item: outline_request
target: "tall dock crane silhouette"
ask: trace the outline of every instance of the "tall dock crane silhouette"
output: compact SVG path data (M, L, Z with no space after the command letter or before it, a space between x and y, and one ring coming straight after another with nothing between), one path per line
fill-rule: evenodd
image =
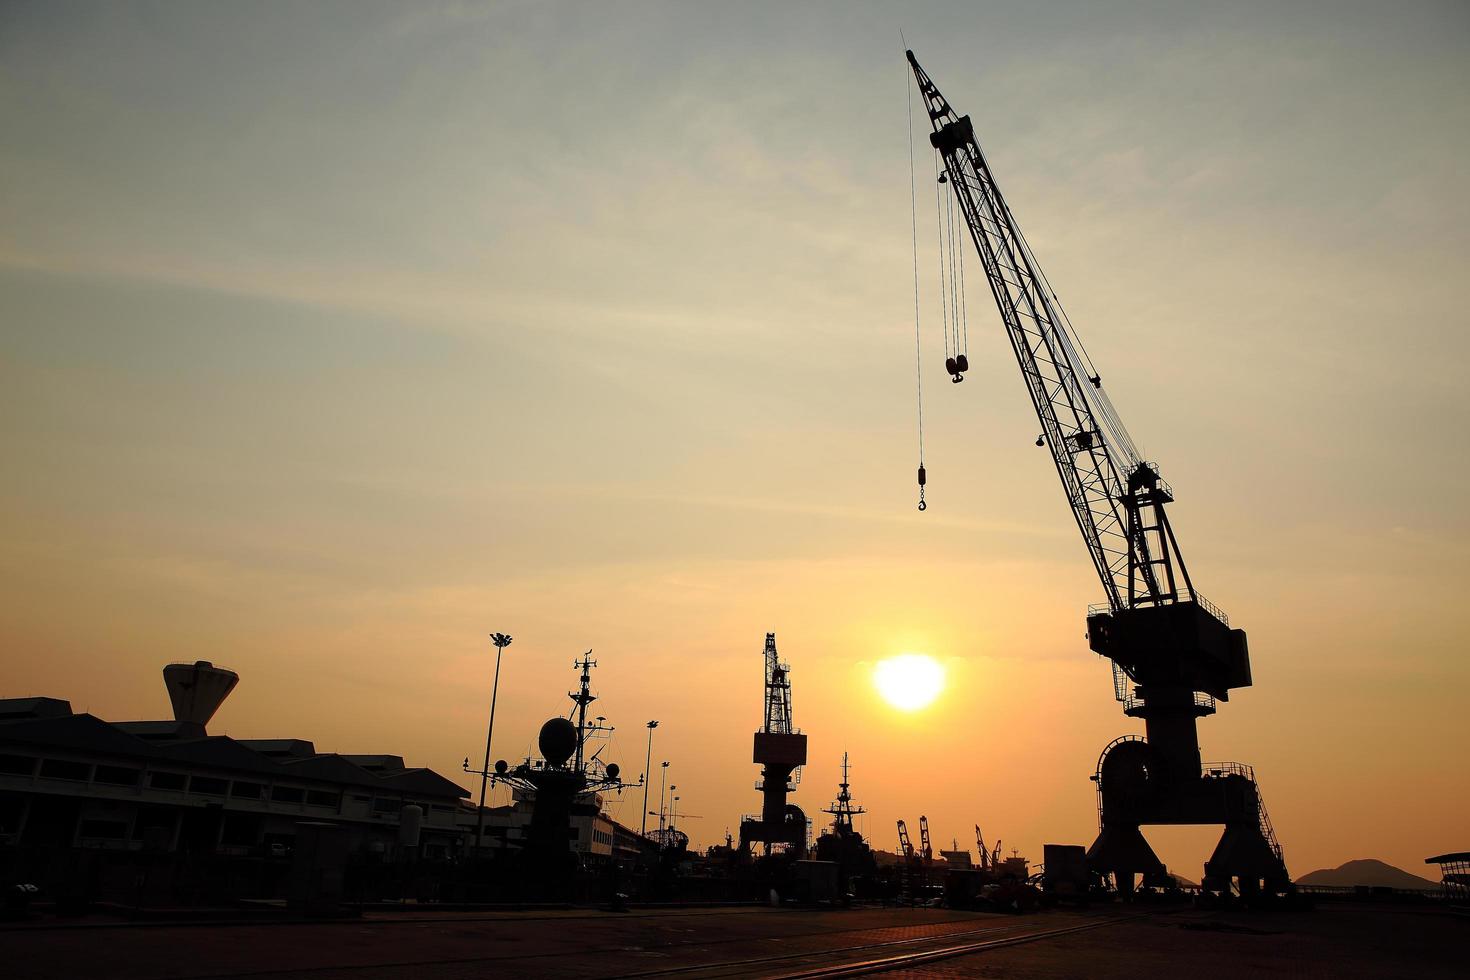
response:
M1139 873L1146 884L1165 881L1166 870L1141 833L1142 824L1224 825L1222 838L1205 867L1204 887L1224 891L1235 881L1243 894L1290 889L1290 880L1251 767L1233 763L1201 765L1197 719L1213 714L1231 690L1252 685L1246 634L1195 589L1164 507L1175 498L1155 464L1143 460L1102 387L1102 381L1040 269L996 183L968 116L957 115L909 50L906 54L931 125L938 183L949 185L952 228L962 220L976 249L1042 430L1036 444L1047 447L1107 599L1087 612L1087 635L1091 649L1113 661L1115 693L1128 716L1143 719L1147 737L1125 736L1106 746L1096 768L1100 832L1086 856L1093 871L1112 875L1120 892L1129 894ZM948 259L954 265L958 233Z
M759 818L745 817L740 822L740 849L748 855L751 843L762 842L768 855L773 844L786 844L793 857L804 857L806 849L806 816L799 806L787 802L787 796L794 789L793 776L799 782L799 769L807 762L807 737L793 726L791 699L790 666L779 659L774 633L767 633L763 652L765 688L763 725L753 738L753 761L763 767L761 781L756 787L762 791L762 811Z

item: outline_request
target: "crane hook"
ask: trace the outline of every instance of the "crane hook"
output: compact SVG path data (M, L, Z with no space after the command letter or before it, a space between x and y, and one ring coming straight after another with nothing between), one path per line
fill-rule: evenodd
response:
M926 480L926 468L921 464L918 469L917 478L918 478L919 494L918 510L922 512L926 510L927 506L924 499Z

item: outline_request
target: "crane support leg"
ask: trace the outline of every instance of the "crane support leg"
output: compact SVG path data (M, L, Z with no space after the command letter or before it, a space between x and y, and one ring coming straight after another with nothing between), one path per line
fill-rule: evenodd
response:
M1222 838L1204 869L1203 888L1226 893L1237 882L1243 896L1260 892L1283 894L1291 889L1290 878L1259 792L1252 768L1236 763L1211 763L1187 773L1180 767L1178 745L1166 751L1139 736L1126 736L1111 743L1102 754L1095 779L1098 784L1101 832L1087 854L1089 869L1101 875L1112 875L1121 895L1131 892L1135 874L1143 873L1145 885L1168 885L1166 870L1142 836L1141 825L1224 825Z

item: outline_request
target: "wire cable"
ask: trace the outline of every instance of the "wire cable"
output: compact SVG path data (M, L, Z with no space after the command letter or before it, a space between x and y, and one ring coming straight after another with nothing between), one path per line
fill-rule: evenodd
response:
M944 212L942 190L939 180L944 172L937 149L934 154L936 175L935 179L937 236L939 242L938 257L942 320L944 333L946 360L953 354L950 345L948 294L945 271L946 267L945 255Z
M908 82L908 70L904 69L904 85L906 93L908 124L908 150L910 169L911 197L911 234L913 275L916 366L918 455L919 508L922 512L927 507L924 497L926 478L924 455L922 368L922 356L920 322L920 290L918 264L916 178L913 144L912 121L913 94Z

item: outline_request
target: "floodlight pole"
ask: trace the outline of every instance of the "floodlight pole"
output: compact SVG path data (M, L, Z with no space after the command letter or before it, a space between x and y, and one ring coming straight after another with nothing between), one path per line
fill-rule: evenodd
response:
M508 635L498 632L490 635L497 651L496 664L494 677L484 760L481 772L482 780L477 817L477 828L475 844L476 858L480 856L483 845L483 831L486 795L490 769L490 756L501 660L501 656L505 647L511 644L513 638Z
M655 720L647 721L648 735L648 744L645 768L645 777L644 781L645 797L643 803L643 814L640 834L645 837L648 812L647 808L651 777L650 767L651 763L651 742L654 728L658 727L659 722Z

